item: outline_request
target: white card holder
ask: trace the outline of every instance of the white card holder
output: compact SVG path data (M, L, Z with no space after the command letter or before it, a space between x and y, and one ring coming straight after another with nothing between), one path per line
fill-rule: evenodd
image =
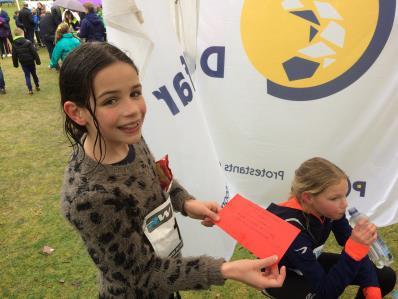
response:
M161 205L156 208L147 215L144 220L143 227L144 232L158 257L173 257L178 255L181 250L183 243L175 216L170 197Z

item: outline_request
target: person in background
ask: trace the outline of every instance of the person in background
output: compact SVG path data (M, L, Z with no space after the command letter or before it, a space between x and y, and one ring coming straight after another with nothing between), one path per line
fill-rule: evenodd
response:
M37 45L40 47L44 47L44 46L41 40L40 33L40 26L39 28L40 20L40 15L39 17L38 12L34 7L32 10L33 21L34 23L34 32L36 39Z
M14 12L14 14L13 18L15 22L16 27L22 29L24 32L24 28L22 23L19 19L19 12L18 10Z
M1 15L0 17L0 45L1 57L2 59L6 57L7 56L11 56L11 51L10 46L8 43L8 36L10 36L10 26L8 26L6 21Z
M348 285L358 285L359 289L355 298L379 299L391 292L396 282L396 274L389 266L378 270L368 256L370 246L377 238L376 226L367 220L358 223L352 229L345 215L348 203L346 198L349 189L348 178L344 171L326 159L315 157L302 163L296 171L291 188L291 196L287 201L277 204L272 204L266 209L300 229L300 233L289 248L279 264L284 266L288 269L286 279L283 286L277 289L268 289L264 291L265 295L269 294L274 298L294 298L300 299L309 298L338 299ZM332 231L339 245L344 247L340 254L322 252L322 248Z
M70 31L70 26L66 23L61 23L58 27L56 31L55 38L56 42L55 47L53 51L50 63L49 68L53 68L58 69L59 67L58 62L59 60L63 61L66 57L72 50L80 45L80 40L73 35Z
M57 13L56 12L52 7L51 11L46 11L46 13L41 17L40 26L41 41L45 44L50 58L51 60L53 50L55 46L55 33L58 25L59 25L57 17L54 17L53 12Z
M4 52L3 50L1 54L6 54L7 57L11 57L11 46L13 42L13 39L11 31L10 23L10 19L8 14L7 11L3 10L1 6L0 7L0 16L3 20L3 25L0 26L4 32L3 34L6 38L6 40L3 40ZM2 50L2 46L0 44L1 50Z
M86 2L83 6L84 6L86 10L86 14L85 18L81 22L81 24L79 33L79 37L84 39L89 42L96 41L105 41L105 27L103 23L96 13L94 5L90 2Z
M51 8L51 12L53 16L55 22L57 26L61 23L62 23L62 12L59 6L52 6Z
M45 14L46 10L46 7L40 2L38 2L37 5L36 11L38 16L40 17L40 16Z
M16 28L14 32L14 42L12 50L12 55L14 67L18 69L18 62L20 63L25 76L26 85L27 85L29 94L32 96L33 92L30 75L32 76L35 84L36 90L40 91L39 83L39 79L36 72L36 68L35 63L40 66L41 62L36 50L31 41L23 37L24 32L20 28Z
M10 29L6 27L4 18L0 16L0 47L1 57L2 59L6 57L7 56L11 56L11 51L7 38L10 34Z
M23 25L25 37L26 38L32 42L33 45L34 43L34 26L33 17L32 13L28 7L28 3L26 1L23 5L23 7L19 12L18 19Z
M65 10L64 13L64 19L63 17L64 22L68 24L71 32L75 32L79 31L80 25L80 24L77 18L78 16L79 15L75 16L75 15L72 11L68 10Z

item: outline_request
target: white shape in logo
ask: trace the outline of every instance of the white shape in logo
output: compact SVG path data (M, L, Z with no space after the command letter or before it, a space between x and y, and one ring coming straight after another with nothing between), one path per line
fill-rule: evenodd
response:
M304 246L304 247L297 249L294 250L297 252L301 252L301 254L305 254L308 248L309 247Z
M159 214L158 217L159 220L162 221L169 218L171 212L169 207L168 209L163 212L163 214Z
M326 3L317 1L314 1L314 5L315 4L319 14L321 18L330 19L341 20L343 19L337 11L330 3Z
M327 68L328 67L333 63L337 60L336 59L330 58L325 58L323 61L323 68Z
M324 43L323 42L319 42L297 51L312 58L317 58L332 55L336 54L334 50L329 47Z
M282 5L285 10L292 9L296 9L304 7L300 0L284 0L282 3Z
M331 21L323 31L320 36L326 40L342 48L344 46L345 34L345 29L334 21Z

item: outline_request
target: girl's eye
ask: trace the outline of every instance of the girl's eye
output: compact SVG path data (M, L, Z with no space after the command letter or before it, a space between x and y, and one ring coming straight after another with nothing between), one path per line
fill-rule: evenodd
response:
M335 201L336 201L342 198L343 197L333 197L331 198L330 199L330 200Z
M142 92L141 94L141 91L132 91L130 95L132 97L137 97L141 96Z
M115 98L111 98L106 100L102 103L105 105L113 105L117 103L117 99Z

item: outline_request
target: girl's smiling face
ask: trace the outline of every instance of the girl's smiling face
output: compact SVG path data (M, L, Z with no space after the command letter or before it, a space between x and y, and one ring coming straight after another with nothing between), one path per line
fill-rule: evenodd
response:
M141 138L141 132L146 112L146 105L142 93L142 87L136 70L130 65L126 63L118 61L106 67L98 72L93 81L93 91L95 98L90 99L94 113L99 125L100 132L103 138L106 148L107 153L126 149L128 144L138 143ZM87 123L87 138L93 142L97 135L97 130L90 114L87 109L85 112ZM96 101L94 106L94 100Z

